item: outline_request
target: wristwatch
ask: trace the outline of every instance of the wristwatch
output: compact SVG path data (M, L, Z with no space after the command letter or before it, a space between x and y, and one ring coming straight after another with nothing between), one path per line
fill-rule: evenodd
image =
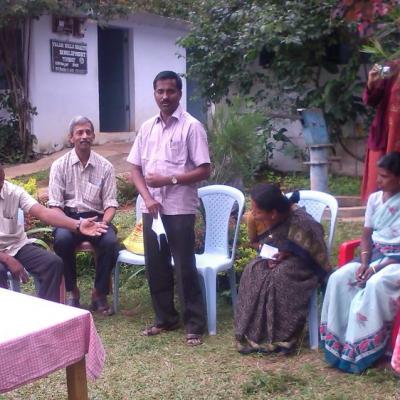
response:
M178 181L176 176L172 176L171 178L171 182L174 186L175 185L179 182Z

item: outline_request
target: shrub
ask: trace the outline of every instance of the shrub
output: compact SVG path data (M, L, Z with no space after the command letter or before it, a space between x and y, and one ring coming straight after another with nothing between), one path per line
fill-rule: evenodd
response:
M25 182L18 179L10 179L9 181L16 185L17 185L23 188L32 196L36 198L37 194L37 181L35 178L31 177L26 181Z
M137 197L138 193L136 188L133 183L132 184L126 176L118 176L116 177L117 181L117 200L120 206L129 205L127 204L132 204L135 198Z
M212 161L212 173L209 181L215 183L233 183L252 182L255 171L265 162L267 157L265 125L265 117L259 112L252 110L251 105L246 104L242 104L239 98L235 98L230 105L220 106L216 110L211 126L208 131L208 135L210 146L210 150Z
M31 133L29 127L29 121L32 116L37 114L36 108L32 106L23 94L23 90L20 86L21 79L14 76L12 90L2 90L0 94L0 108L2 112L0 116L0 162L11 162L27 161L33 158L32 148L32 144L35 138ZM16 47L9 43L10 48Z
M251 247L248 237L247 228L246 224L241 224L240 227L237 245L235 256L234 268L239 279L246 265L253 259L257 256L256 250Z
M18 131L18 118L14 112L11 102L11 97L9 91L3 91L0 97L0 108L3 111L0 117L0 162L6 162L6 163L23 161L24 157L21 141L17 133ZM13 148L13 152L9 150Z

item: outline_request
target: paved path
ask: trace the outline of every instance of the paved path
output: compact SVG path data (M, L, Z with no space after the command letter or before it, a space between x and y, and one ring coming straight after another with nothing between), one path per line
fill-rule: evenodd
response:
M131 143L123 143L120 142L116 143L109 143L93 146L93 150L108 159L115 167L116 174L122 174L129 171L130 167L126 160L131 147ZM44 156L40 159L34 162L10 166L11 167L4 167L6 178L14 178L23 175L27 175L44 170L49 169L53 161L60 157L71 149L67 148L60 151Z

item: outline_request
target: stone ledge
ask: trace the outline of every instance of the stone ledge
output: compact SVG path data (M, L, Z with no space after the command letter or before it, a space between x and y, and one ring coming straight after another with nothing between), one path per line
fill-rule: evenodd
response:
M353 207L362 206L362 204L361 200L359 196L335 196L336 200L337 199L339 206L339 208L346 207Z
M365 212L365 206L358 206L354 207L340 207L338 211L338 217L341 218L357 218L361 217L364 218Z

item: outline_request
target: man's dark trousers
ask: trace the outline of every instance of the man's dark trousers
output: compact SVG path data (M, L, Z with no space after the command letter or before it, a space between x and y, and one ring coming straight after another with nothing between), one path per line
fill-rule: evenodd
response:
M16 258L29 273L38 278L39 282L40 282L39 297L56 302L60 302L60 286L63 270L63 263L60 257L53 253L33 244L27 244L20 249L14 257ZM4 264L0 263L0 283L3 282L2 285L7 282L7 272L8 270Z
M54 251L61 257L64 262L64 273L66 290L71 291L76 285L77 280L76 269L76 260L75 249L78 244L84 241L89 241L95 248L97 261L96 265L95 280L94 287L101 293L105 295L109 295L110 285L110 276L118 256L119 246L117 237L113 228L109 226L107 232L99 236L85 236L63 228L56 228L54 231ZM87 218L92 216L87 213L74 215L68 215L73 218Z
M171 327L179 323L179 315L174 306L174 279L173 274L175 273L177 287L180 303L182 310L183 322L187 333L203 334L205 327L205 309L198 275L195 263L194 247L195 243L194 225L195 221L195 215L161 215L162 220L167 236L167 242L163 234L160 249L156 234L151 229L153 221L152 215L145 213L143 217L143 227L146 270L153 306L156 316L156 326ZM171 266L171 253L174 260L174 267Z

